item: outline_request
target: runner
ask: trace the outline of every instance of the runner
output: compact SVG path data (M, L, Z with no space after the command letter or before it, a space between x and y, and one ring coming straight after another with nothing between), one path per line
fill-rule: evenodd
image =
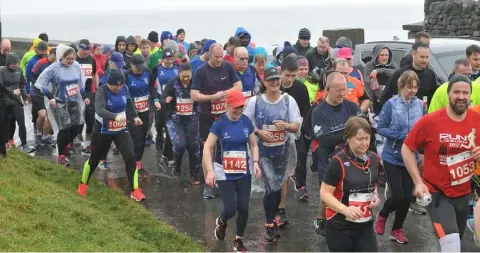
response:
M133 143L132 139L128 131L126 111L131 112L134 122L136 126L142 125L142 120L138 117L127 87L125 87L125 77L122 70L113 70L110 74L106 85L101 86L97 91L95 98L96 100L95 105L95 117L94 130L92 134L92 153L84 165L82 178L77 191L82 197L86 197L88 187L88 183L102 157L110 150L112 140L120 151L125 162L125 166L128 180L132 187L131 198L136 201L141 201L145 199L145 196L140 188L138 188L138 172L135 167L135 159Z
M0 45L0 66L6 66L6 56L10 53L11 49L11 44L10 40L6 39L2 39Z
M99 82L99 78L98 78L96 61L90 53L91 47L89 39L81 39L78 46L78 51L76 61L80 64L82 72L86 79L85 88L86 96L92 102L86 106L85 111L85 116L86 136L84 141L82 144L82 154L87 155L91 154L91 148L90 144L91 136L93 130L93 126L95 119L95 103L94 105L95 98L96 86Z
M221 45L217 43L210 44L208 53L210 56L208 63L203 65L194 73L191 92L191 96L192 100L199 103L199 126L200 138L204 144L208 136L210 128L215 120L225 113L226 110L225 99L227 91L234 90L242 90L242 84L237 75L234 67L229 63L223 61L223 49ZM209 199L214 197L212 188L205 185L203 197ZM203 167L204 176L208 174L204 165Z
M476 127L480 121L480 115L469 109L471 89L471 80L464 75L454 75L449 81L447 92L449 96L449 104L446 108L427 115L418 121L408 135L402 148L402 156L406 167L414 183L414 194L419 200L431 195L431 203L426 207L427 211L437 233L442 252L461 252L461 241L468 216L468 205L471 189L471 179L475 166L475 162L480 156L480 139L479 132ZM419 147L424 147L424 165L423 176L420 175L416 160L415 153Z
M199 54L200 56L194 59L191 59L191 62L194 75L198 68L205 64L205 63L209 61L210 57L209 52L210 46L217 42L214 40L207 40L203 46L203 47Z
M54 46L50 51L47 57L39 60L34 66L30 75L30 79L32 86L30 92L31 97L30 98L32 105L32 121L36 130L36 136L35 140L37 145L53 146L56 145L56 141L53 138L53 132L52 127L48 119L44 100L44 96L41 90L37 89L34 85L37 79L40 75L45 69L56 61L56 49Z
M172 169L173 163L173 158L171 142L168 133L166 125L167 119L166 110L159 110L155 112L155 126L157 134L156 139L156 147L159 152L161 159L160 166L166 169ZM152 73L151 77L150 82L156 85L158 97L162 97L165 87L168 81L178 76L178 66L174 64L175 58L174 52L170 49L165 49L163 53L163 59L161 63L156 66L152 68Z
M84 122L84 103L89 105L90 101L86 96L84 87L85 79L82 73L80 64L75 61L75 52L73 48L60 44L57 48L58 62L52 64L44 70L35 83L35 87L41 90L49 100L49 109L52 111L46 114L53 117L49 119L52 126L56 124L59 130L57 135L58 163L69 166L68 154L67 145L75 139L78 133L81 133Z
M325 100L313 109L311 117L311 122L313 133L313 138L319 142L318 152L318 161L317 166L320 185L322 183L330 158L335 154L335 150L344 143L344 125L351 116L358 116L362 114L357 104L349 100L345 99L347 88L347 82L344 76L337 72L333 72L328 75L326 82L326 87L325 91L326 95ZM320 200L317 218L314 222L316 234L326 236L325 225L326 214L325 211L325 203Z
M248 62L248 58L249 58L247 49L244 47L237 47L234 51L234 66L236 70L237 74L239 78L242 83L243 93L246 100L253 96L254 91L256 83L256 77L254 72L250 68Z
M383 161L383 166L388 183L388 187L391 192L391 196L386 201L381 211L377 214L374 226L375 232L379 235L383 235L385 231L385 223L390 213L395 212L395 218L390 236L390 239L402 244L409 242L403 231L403 224L406 218L412 197L413 183L405 167L401 154L401 150L402 144L412 127L425 113L424 102L415 96L418 89L418 76L412 71L405 71L400 77L398 83L399 95L396 95L392 98L383 106L377 126L378 133L386 138L385 145L381 156Z
M167 84L164 91L162 99L162 103L166 104L165 112L168 120L166 124L168 132L172 142L173 148L174 166L173 175L178 179L181 174L181 163L184 152L187 150L189 155L190 177L192 185L196 186L200 184L200 180L199 176L200 170L200 145L198 128L199 128L197 103L194 103L190 96L192 80L192 66L188 63L183 63L179 68L179 73L178 77L170 80Z
M136 162L136 166L139 176L143 179L148 177L148 174L142 165L142 159L145 148L145 142L148 130L149 122L149 104L152 100L156 109L160 111L161 107L154 85L150 81L151 76L150 71L146 68L144 59L140 54L136 54L131 57L131 68L127 71L126 80L126 84L137 113L143 124L138 126L132 121L128 121L128 128L132 138Z
M24 106L23 105L18 96L13 95L11 91L10 91L4 86L0 84L0 98L0 158L6 158L7 155L6 150L8 144L9 130L9 124L10 116L7 109L8 105L10 99L20 106ZM2 68L4 67L6 66L2 66ZM20 82L23 83L25 82Z
M254 122L255 133L259 138L259 144L260 164L265 193L263 200L265 215L265 227L266 231L265 238L266 242L271 242L280 236L278 229L276 218L279 212L279 208L282 197L282 187L285 182L293 173L297 161L295 143L295 134L299 133L302 119L295 99L286 93L281 92L281 82L282 74L277 68L270 68L265 71L265 85L261 87L261 94L250 98L244 113Z
M19 135L21 142L21 150L26 153L32 153L35 149L27 144L27 136L25 122L24 105L19 103L9 95L16 96L18 100L23 100L25 104L28 104L27 95L25 88L26 86L26 82L22 71L19 67L20 59L16 53L9 53L6 58L6 66L0 67L0 85L7 89L12 94L5 94L2 98L5 107L5 111L9 116L12 121L17 122L19 129ZM13 140L14 132L10 128L10 140ZM8 127L10 127L10 123Z
M46 57L47 49L48 51L48 46L47 42L43 41L41 41L35 49L35 53L27 63L24 74L25 75L26 83L26 91L29 96L30 94L30 90L31 84L30 75L32 70L34 66L37 62L39 60Z
M379 157L375 153L368 150L370 145L371 128L367 120L359 117L352 117L345 124L345 132L343 136L346 144L342 150L332 157L327 167L320 191L320 197L327 204L326 242L330 252L377 252L378 248L375 234L373 228L373 215L371 210L379 205L381 201L377 193L377 174L380 163Z
M312 82L311 77L308 76L308 71L309 65L308 61L305 57L301 56L298 56L297 59L298 68L297 77L296 75L297 81L298 81L305 85L307 89L309 97L309 101L311 105L315 100L316 93L319 89L319 85L316 83Z
M215 224L216 226L214 234L216 239L222 241L225 239L226 233L227 221L235 216L236 212L238 211L236 226L236 233L233 247L235 252L246 252L247 250L244 245L244 232L248 221L251 186L252 181L251 177L252 171L258 181L262 175L259 166L259 154L256 137L254 134L254 127L251 120L246 116L242 114L245 104L243 93L237 90L233 90L227 93L226 101L227 107L226 113L213 123L208 137L204 145L203 158L203 162L207 172L205 180L207 185L213 187L217 184L221 192L221 196L223 204L223 210L220 216L216 220ZM219 140L221 148L214 153L215 146ZM253 162L253 168L251 168L250 157ZM251 151L249 156L248 147Z

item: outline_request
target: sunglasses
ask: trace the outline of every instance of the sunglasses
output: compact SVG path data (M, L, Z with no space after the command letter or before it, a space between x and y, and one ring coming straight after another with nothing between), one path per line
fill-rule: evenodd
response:
M86 45L81 44L80 43L79 48L85 50L90 50L91 48L91 46L88 46Z

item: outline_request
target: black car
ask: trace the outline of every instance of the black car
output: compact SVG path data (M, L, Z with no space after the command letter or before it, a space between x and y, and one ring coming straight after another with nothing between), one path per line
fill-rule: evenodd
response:
M480 42L475 40L456 38L432 38L430 43L431 55L429 61L429 66L435 73L437 77L437 83L441 84L446 82L453 69L453 64L458 59L466 57L466 48L472 44L476 44L480 46ZM400 61L411 48L415 40L409 40L405 41L376 41L355 45L354 66L361 70L363 72L365 64L371 60L373 52L373 48L380 43L390 48L393 55L393 61L400 67Z

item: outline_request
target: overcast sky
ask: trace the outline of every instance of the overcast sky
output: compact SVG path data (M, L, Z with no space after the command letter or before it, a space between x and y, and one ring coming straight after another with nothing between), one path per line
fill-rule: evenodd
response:
M398 4L419 6L423 7L423 0L337 0L333 1L321 0L245 0L237 1L215 0L183 0L179 1L157 0L144 0L140 1L130 0L83 0L79 1L65 0L48 0L44 1L34 0L0 0L1 4L1 15L7 15L38 14L62 13L70 10L76 12L77 15L79 11L104 12L108 9L113 11L146 10L156 10L169 12L190 9L196 10L217 8L222 9L239 7L243 8L268 9L272 9L276 7L281 8L291 5L302 6L302 5L319 7L327 5L333 5L341 7L343 5L359 5L364 6L393 5Z

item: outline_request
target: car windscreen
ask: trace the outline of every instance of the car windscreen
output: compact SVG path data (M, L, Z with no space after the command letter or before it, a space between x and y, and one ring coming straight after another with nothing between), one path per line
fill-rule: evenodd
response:
M453 66L455 61L459 59L465 58L465 50L461 50L463 51L455 51L437 54L434 54L434 56L437 61L445 73L448 75L453 71Z

